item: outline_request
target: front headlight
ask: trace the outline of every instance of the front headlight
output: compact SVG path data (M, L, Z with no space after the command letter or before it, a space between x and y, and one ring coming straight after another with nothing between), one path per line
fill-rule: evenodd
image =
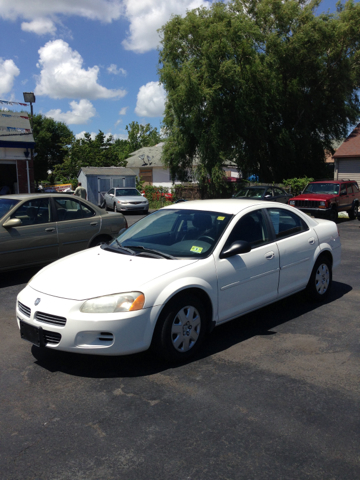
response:
M295 206L295 202L296 201L292 200L290 202L289 200L289 204L292 206Z
M127 292L129 293L124 293L100 297L91 299L84 302L80 309L81 312L86 313L105 313L126 312L140 310L143 308L145 301L145 297L143 293L139 292Z

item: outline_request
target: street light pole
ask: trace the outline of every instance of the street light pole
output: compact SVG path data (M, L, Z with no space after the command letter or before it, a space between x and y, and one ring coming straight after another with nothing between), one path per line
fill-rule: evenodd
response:
M31 122L30 123L32 129L33 106L33 102L34 104L36 100L36 98L33 92L23 92L24 100L26 103L30 103L31 118ZM27 171L28 189L28 193L31 193L30 184L30 179L29 170L28 159L27 162ZM31 163L34 169L34 157L33 150L31 147L30 151L31 157Z

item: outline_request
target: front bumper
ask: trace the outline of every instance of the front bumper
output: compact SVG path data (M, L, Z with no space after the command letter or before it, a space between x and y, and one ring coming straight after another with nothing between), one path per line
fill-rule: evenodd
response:
M125 355L147 350L151 343L153 332L160 306L148 308L133 312L106 314L86 314L79 311L83 301L64 299L37 292L28 285L18 296L16 306L16 315L18 328L23 321L21 332L22 337L37 345L58 350L79 353L102 355ZM36 307L35 300L41 299Z
M330 208L324 208L304 207L299 207L291 205L292 207L302 211L303 212L312 215L316 217L327 217L329 216L332 209Z

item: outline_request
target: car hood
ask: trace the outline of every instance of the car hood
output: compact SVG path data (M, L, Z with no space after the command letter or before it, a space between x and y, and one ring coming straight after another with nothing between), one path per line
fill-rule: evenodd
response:
M301 194L293 198L303 200L308 200L317 201L315 200L321 201L330 200L328 199L334 198L335 195L333 194L313 193L304 193L306 194Z
M83 300L96 297L130 291L141 291L144 285L162 276L185 267L199 260L196 259L172 260L133 256L116 253L96 247L63 258L49 265L38 272L30 282L30 287L39 292L53 296L76 300Z
M147 201L146 197L140 196L119 196L121 197L116 197L117 200L128 202L145 202Z

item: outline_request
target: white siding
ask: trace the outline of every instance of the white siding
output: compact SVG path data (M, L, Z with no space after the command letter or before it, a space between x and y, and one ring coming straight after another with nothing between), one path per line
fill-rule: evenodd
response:
M338 158L338 180L343 178L345 179L356 180L360 187L360 158L346 159Z

